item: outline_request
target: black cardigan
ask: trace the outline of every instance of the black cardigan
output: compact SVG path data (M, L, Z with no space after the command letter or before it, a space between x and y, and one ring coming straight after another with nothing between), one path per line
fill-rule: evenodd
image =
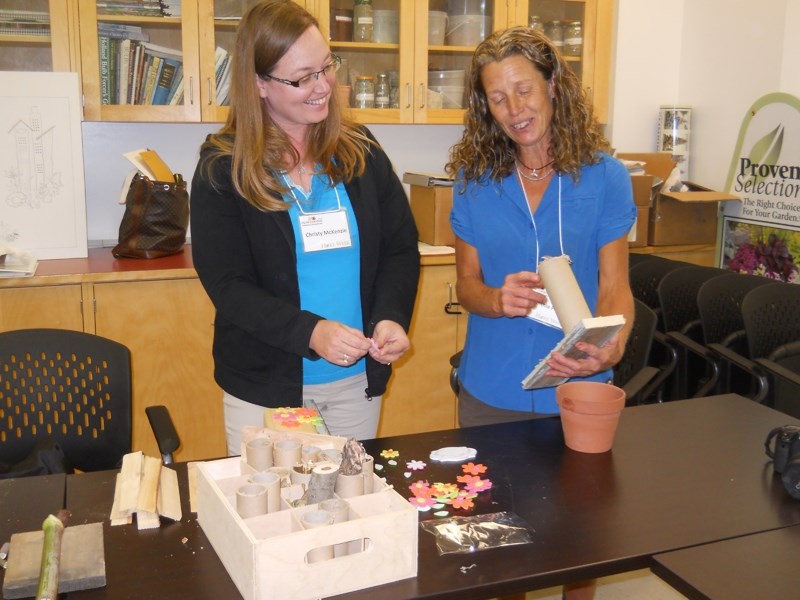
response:
M300 406L302 402L302 358L319 358L309 347L312 329L324 317L299 309L300 297L296 267L295 238L288 213L259 211L232 189L230 157L216 162L214 174L215 188L205 176L203 168L209 152L203 151L191 185L191 234L194 265L201 281L216 309L213 351L216 381L227 392L240 399L262 406ZM419 275L418 235L405 193L386 154L376 145L368 152L365 173L345 185L358 224L360 243L361 297L364 334L371 337L374 324L382 320L395 321L408 330L416 295ZM392 368L377 362L366 355L367 387L364 395L371 397L384 394Z

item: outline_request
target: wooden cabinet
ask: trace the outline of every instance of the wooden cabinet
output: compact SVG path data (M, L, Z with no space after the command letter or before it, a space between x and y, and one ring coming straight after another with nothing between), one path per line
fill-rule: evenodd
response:
M508 25L528 25L532 16L537 16L547 32L550 25L557 23L556 29L561 29L563 39L567 24L577 21L581 24L582 36L582 53L573 55L565 52L565 58L580 78L594 106L596 116L601 123L608 123L610 82L611 38L613 7L613 0L522 0L506 4L506 17Z
M383 397L383 407L378 436L382 437L453 428L457 426L456 399L449 385L450 357L462 348L466 330L466 315L461 313L455 298L456 271L453 256L445 257L423 257L419 287L409 334L412 349L393 366L393 374L386 393Z
M77 38L77 14L74 3L63 0L8 0L0 4L0 71L64 71L77 70L79 65ZM26 24L13 26L3 24L25 15Z
M88 259L41 261L35 277L0 279L0 330L47 327L86 331L116 340L129 348L132 356L133 388L133 448L152 456L160 456L144 410L148 406L162 403L168 407L182 443L174 458L185 461L226 455L221 389L214 382L211 350L214 310L191 265L190 253L152 260L114 260L109 249L90 249Z
M134 385L134 446L149 456L159 456L157 445L144 412L145 407L156 404L167 406L182 441L182 446L175 459L184 460L222 456L226 454L221 390L213 380L213 361L211 350L213 331L214 309L197 278L94 283L93 288L95 333L119 341L131 350Z
M29 328L47 328L73 330L83 330L82 289L80 283L65 285L39 286L12 288L0 288L0 331Z

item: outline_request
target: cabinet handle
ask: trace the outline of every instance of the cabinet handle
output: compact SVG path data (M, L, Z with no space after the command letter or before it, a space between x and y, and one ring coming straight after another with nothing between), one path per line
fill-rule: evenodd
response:
M212 99L212 88L211 81L210 77L207 78L208 92L208 105L210 106L213 104Z
M412 104L412 93L411 84L407 83L406 85L407 91L407 104L406 108L408 109L411 108Z
M192 105L194 104L193 91L193 77L189 76L189 104Z
M421 104L419 105L419 109L421 109L425 108L426 103L425 98L425 84L421 83L420 84L420 90Z
M454 315L458 315L463 314L463 311L453 307L457 307L461 306L459 302L453 300L453 284L450 282L447 283L448 289L448 301L444 307L445 313Z

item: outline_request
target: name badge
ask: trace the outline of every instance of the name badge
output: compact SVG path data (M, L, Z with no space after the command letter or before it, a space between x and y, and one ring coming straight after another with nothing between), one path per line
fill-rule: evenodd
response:
M535 291L545 296L546 300L545 304L538 304L528 313L527 317L535 321L557 329L561 329L560 323L553 306L545 290L534 288Z
M311 252L351 247L352 244L346 212L341 210L329 212L299 215L299 225L304 251Z

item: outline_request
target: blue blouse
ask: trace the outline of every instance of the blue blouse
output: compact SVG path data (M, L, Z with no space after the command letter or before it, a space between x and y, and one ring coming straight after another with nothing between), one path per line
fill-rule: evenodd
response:
M516 172L500 181L467 182L466 188L457 182L454 191L451 225L456 235L477 250L484 281L490 287L500 287L508 274L525 270L537 271L537 262L546 256L559 256L563 252L571 258L575 276L593 313L597 306L600 248L628 233L636 217L629 174L621 163L604 152L599 163L582 167L578 185L570 175L553 176L532 219ZM554 387L526 391L520 382L538 362L547 355L563 336L563 332L526 318L490 318L470 313L464 351L459 368L459 378L464 388L484 403L503 409L549 414L558 412ZM610 378L610 370L587 378L587 380L606 380ZM559 204L561 215L561 231L559 231Z

